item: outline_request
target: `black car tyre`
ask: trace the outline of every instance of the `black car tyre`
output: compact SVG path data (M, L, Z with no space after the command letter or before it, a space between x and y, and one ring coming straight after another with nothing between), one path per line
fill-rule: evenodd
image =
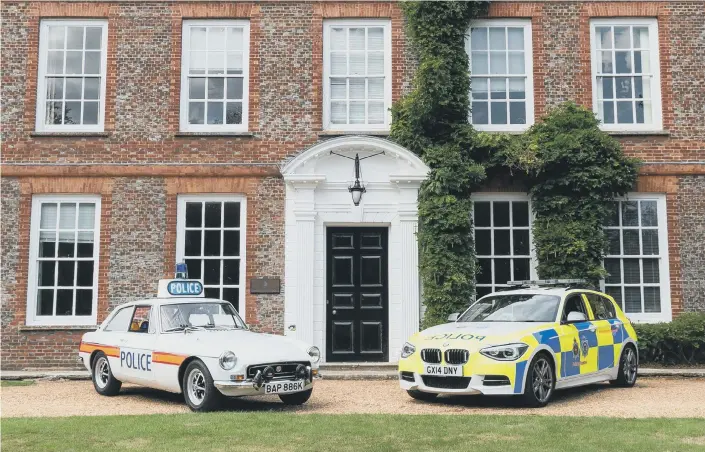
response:
M279 397L282 402L287 405L301 405L307 402L310 398L312 394L312 389L307 390L290 394L280 394Z
M220 407L222 402L223 396L215 386L211 375L204 363L199 360L194 360L188 364L183 378L182 387L185 401L191 410L201 412L212 411Z
M616 380L611 380L610 383L619 387L632 387L636 384L638 369L638 358L636 350L634 346L629 344L624 347L621 355L619 364L618 377Z
M416 400L429 402L435 400L438 395L439 394L433 393L429 393L416 390L407 390L408 395L414 399Z
M109 360L103 351L98 351L93 361L92 372L92 379L95 390L100 394L106 396L114 396L119 393L122 383L114 377L110 368Z
M555 373L552 360L546 353L539 353L533 359L529 365L523 394L521 400L524 406L536 408L546 406L549 402L553 394L555 387Z

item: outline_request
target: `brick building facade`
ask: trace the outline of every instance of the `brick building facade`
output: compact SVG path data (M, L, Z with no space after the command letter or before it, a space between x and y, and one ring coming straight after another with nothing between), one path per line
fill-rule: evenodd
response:
M171 276L176 260L189 261L217 294L232 299L249 325L258 330L290 334L309 341L330 353L331 323L326 301L330 292L330 246L334 227L372 226L386 231L380 298L388 319L359 333L379 336L380 359L395 361L400 339L417 328L420 308L413 233L416 224L415 195L426 168L408 152L384 140L390 125L386 109L409 89L416 63L405 35L403 15L395 2L101 2L7 2L2 3L2 368L11 369L76 367L76 348L82 334L100 323L116 304L156 294L156 279ZM597 110L628 154L644 160L634 194L616 205L618 220L610 226L617 248L608 256L621 277L606 281L606 288L623 298L639 321L669 320L683 311L705 311L705 120L705 5L700 1L640 2L492 2L487 19L477 23L468 44L475 77L481 75L483 60L491 64L487 77L473 78L474 121L479 129L509 130L516 119L517 130L538 119L553 105L570 99ZM477 228L497 238L503 235L502 211L512 208L508 230L529 236L529 220L519 220L530 200L511 187L494 184L475 199L492 219ZM477 283L488 291L502 280L506 266L509 277L534 274L530 251L477 250L490 272ZM352 205L347 189L352 164L329 151L347 156L385 154L363 164L368 189L359 208ZM251 281L262 276L281 280L280 293L252 294ZM480 89L485 78L492 94L483 100ZM507 82L504 102L494 84ZM493 57L502 54L504 67L495 70ZM350 237L365 241L365 231L352 231ZM515 101L514 81L524 86ZM629 96L619 97L623 87L629 86ZM475 209L476 222L486 212ZM609 82L616 91L605 94Z

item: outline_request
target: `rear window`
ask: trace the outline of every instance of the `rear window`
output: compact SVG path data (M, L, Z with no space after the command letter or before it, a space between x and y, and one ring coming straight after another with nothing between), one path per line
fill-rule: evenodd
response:
M114 331L127 332L130 325L132 314L134 307L130 305L129 307L123 308L119 310L105 327L104 331Z
M614 306L611 301L603 297L596 294L586 294L587 299L594 316L596 320L605 320L612 319L616 318L616 312Z

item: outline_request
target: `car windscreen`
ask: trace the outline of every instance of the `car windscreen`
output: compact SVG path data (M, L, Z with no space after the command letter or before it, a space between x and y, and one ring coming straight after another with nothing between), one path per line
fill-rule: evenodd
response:
M560 297L553 295L531 294L497 294L483 297L474 304L458 318L457 322L551 322L555 321L560 302Z
M245 328L245 324L239 316L234 308L230 303L224 302L206 302L202 303L193 303L171 304L162 305L160 310L161 314L161 327L163 332L176 331L188 328L211 329L222 329Z

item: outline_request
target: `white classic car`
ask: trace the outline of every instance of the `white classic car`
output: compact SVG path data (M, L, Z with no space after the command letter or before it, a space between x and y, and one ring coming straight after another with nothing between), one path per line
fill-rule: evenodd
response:
M318 377L319 349L282 336L251 332L228 301L203 298L203 288L199 280L160 280L158 298L135 301L118 306L96 331L83 335L79 350L80 360L91 373L95 389L99 394L110 396L118 394L122 383L128 382L176 393L183 393L187 405L194 411L206 411L216 409L224 396L276 395L286 404L297 405L305 403L311 396L314 379Z

